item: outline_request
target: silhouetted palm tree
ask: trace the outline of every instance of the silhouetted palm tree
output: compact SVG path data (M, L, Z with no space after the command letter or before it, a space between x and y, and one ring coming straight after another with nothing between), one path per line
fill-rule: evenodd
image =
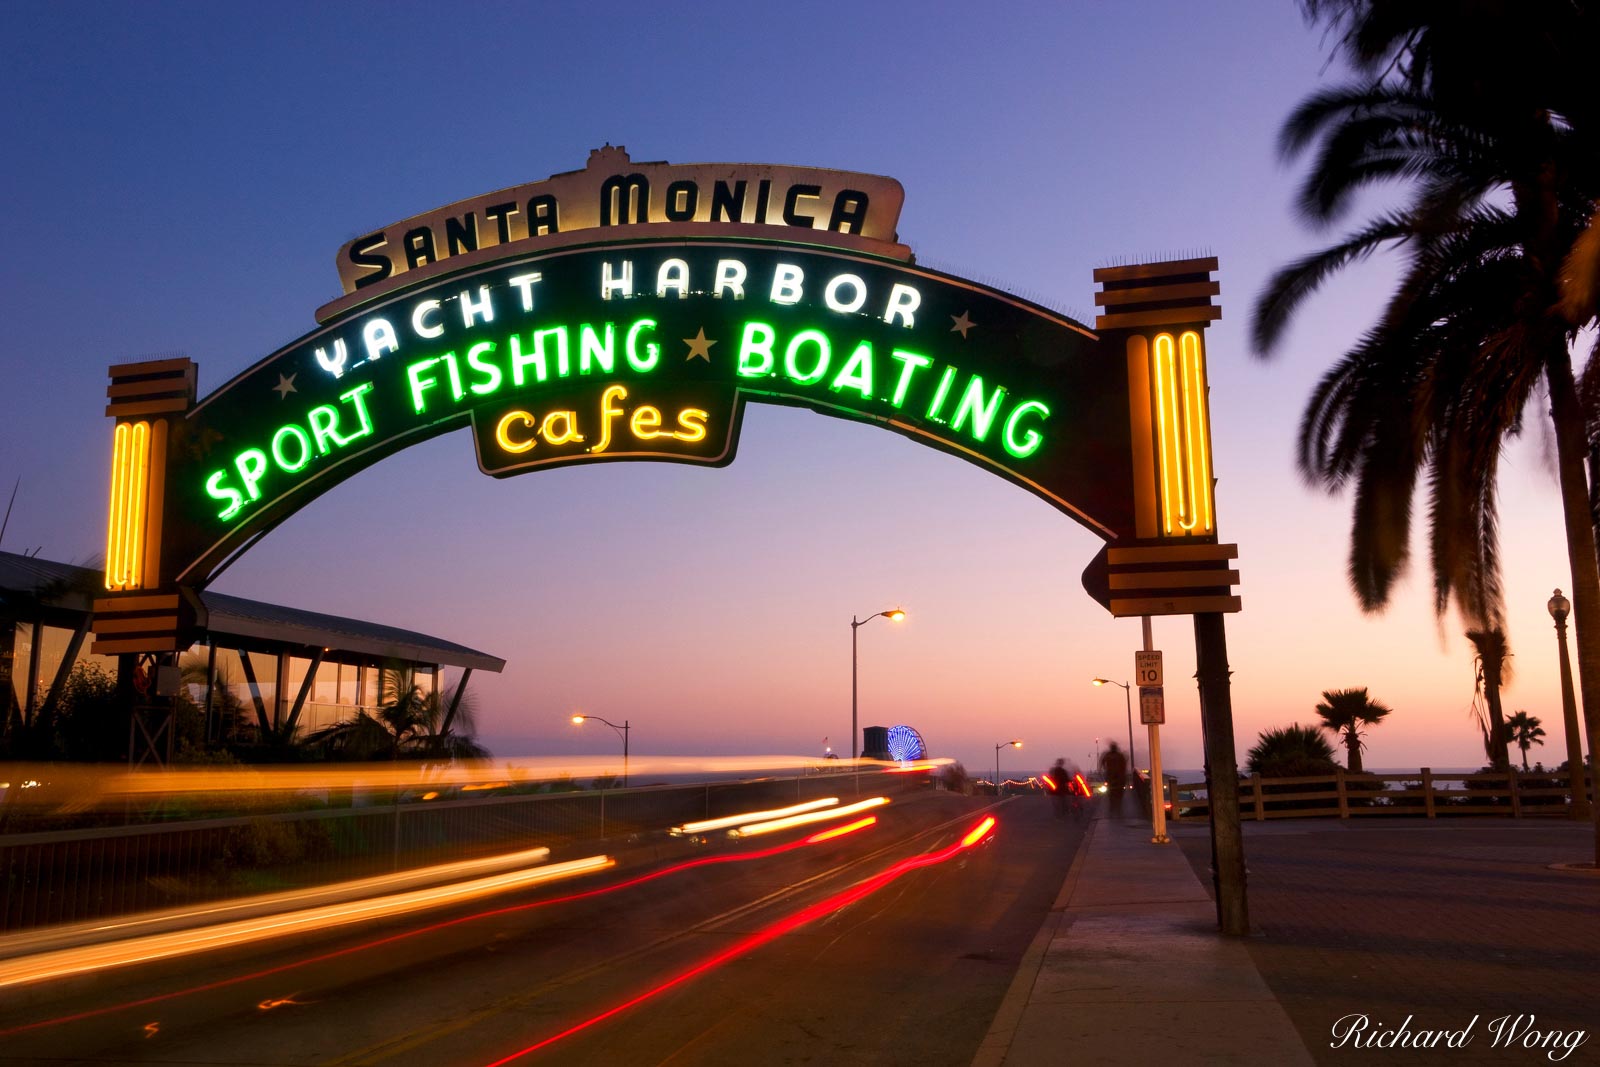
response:
M1295 725L1261 731L1257 743L1247 754L1246 770L1267 777L1298 777L1331 774L1339 769L1333 758L1333 747L1316 727Z
M1354 66L1358 82L1310 96L1287 120L1280 144L1291 157L1316 144L1318 153L1299 202L1309 220L1323 226L1346 214L1358 191L1383 180L1403 183L1411 199L1338 243L1280 271L1260 297L1255 318L1255 347L1270 353L1299 304L1335 271L1382 248L1399 248L1407 257L1399 284L1377 322L1319 383L1303 418L1298 458L1307 476L1333 490L1355 484L1349 575L1364 609L1381 609L1407 562L1412 501L1419 477L1427 475L1434 604L1441 615L1453 598L1470 624L1484 632L1499 626L1503 615L1497 535L1496 477L1502 444L1522 430L1522 414L1542 385L1552 423L1573 594L1581 689L1591 745L1600 740L1600 576L1585 467L1597 420L1586 416L1570 351L1581 330L1595 321L1594 286L1582 282L1583 251L1600 190L1600 105L1585 53L1600 36L1600 12L1581 0L1477 0L1453 5L1387 0L1307 0L1310 17L1343 33L1335 47Z
M1512 739L1521 750L1524 771L1528 770L1527 751L1532 744L1541 744L1545 734L1538 717L1530 716L1526 711L1518 710L1507 719L1506 724Z
M1314 707L1322 721L1322 727L1335 735L1347 750L1347 769L1354 773L1362 773L1361 749L1365 746L1361 740L1361 726L1376 725L1393 711L1387 705L1369 698L1367 688L1323 691L1323 702Z
M455 688L445 693L425 692L411 667L391 667L380 670L379 707L375 716L359 709L355 716L308 736L306 744L321 748L335 758L356 760L419 759L426 761L449 761L487 758L489 751L472 738L472 700L470 691L461 695L454 721L445 729L449 706L455 701Z
M1490 630L1468 630L1466 636L1474 647L1475 685L1474 710L1483 734L1486 756L1497 771L1509 770L1509 735L1502 709L1500 690L1511 678L1509 644L1502 630L1497 627ZM1485 707L1480 708L1477 701L1481 698Z

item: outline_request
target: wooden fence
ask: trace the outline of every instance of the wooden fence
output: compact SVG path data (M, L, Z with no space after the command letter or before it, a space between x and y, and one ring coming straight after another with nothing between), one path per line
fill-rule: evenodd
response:
M1352 774L1341 769L1337 774L1291 778L1263 778L1258 774L1240 777L1240 817L1247 820L1336 816L1340 818L1393 815L1433 818L1444 816L1492 815L1518 817L1570 815L1571 782L1561 772L1453 773L1437 773L1425 767L1414 774ZM1170 782L1170 806L1172 819L1208 818L1209 808L1205 783L1180 783Z

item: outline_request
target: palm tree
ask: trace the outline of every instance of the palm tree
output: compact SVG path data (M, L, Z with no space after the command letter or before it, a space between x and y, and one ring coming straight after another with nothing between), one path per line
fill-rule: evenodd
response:
M1526 711L1519 710L1508 718L1506 723L1512 739L1521 750L1524 772L1528 771L1527 751L1532 744L1541 744L1545 734L1538 717L1529 716Z
M1502 772L1509 769L1509 734L1503 713L1500 689L1511 680L1509 644L1502 630L1498 627L1488 630L1470 630L1465 633L1474 648L1475 686L1474 713L1478 718L1484 741L1486 755L1495 769ZM1478 707L1479 697L1483 700L1486 712Z
M1326 691L1322 693L1323 702L1314 707L1321 718L1321 727L1330 732L1344 744L1347 752L1347 768L1353 773L1362 773L1361 749L1365 746L1361 739L1361 726L1376 725L1393 711L1387 705L1369 698L1367 688Z
M458 702L455 697L458 686L442 694L434 690L425 693L412 667L384 667L380 672L379 707L375 716L359 709L355 716L308 736L306 743L340 759L369 760L416 758L432 763L487 758L489 751L473 739L472 697L464 692ZM448 722L448 707L457 704L455 720Z
M1290 157L1317 143L1319 153L1303 186L1300 208L1318 226L1339 220L1360 190L1380 181L1404 182L1411 201L1275 275L1257 303L1254 332L1257 351L1270 354L1299 304L1340 268L1386 247L1407 253L1402 278L1379 319L1319 383L1302 421L1298 461L1309 479L1335 491L1353 482L1355 494L1350 556L1350 580L1365 610L1381 610L1406 566L1413 495L1426 474L1435 608L1442 615L1453 600L1474 630L1491 631L1503 621L1497 530L1496 477L1501 446L1523 429L1522 415L1542 386L1552 423L1573 596L1580 683L1591 748L1600 743L1600 574L1585 466L1599 421L1586 413L1570 351L1580 331L1595 321L1596 303L1581 279L1586 234L1600 196L1600 95L1593 92L1585 51L1600 34L1600 12L1581 2L1476 1L1466 4L1418 4L1384 0L1306 0L1309 17L1343 32L1336 45L1361 80L1310 96L1287 120L1280 144ZM1600 860L1600 809L1597 805L1596 856Z
M1316 727L1296 725L1266 730L1259 734L1257 743L1247 754L1246 771L1268 778L1316 776L1334 773L1339 769L1333 759L1333 747Z

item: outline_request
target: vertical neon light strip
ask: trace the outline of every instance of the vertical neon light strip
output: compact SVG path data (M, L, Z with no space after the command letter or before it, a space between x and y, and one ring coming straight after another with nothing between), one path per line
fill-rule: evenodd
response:
M1212 505L1212 486L1209 450L1208 402L1200 335L1193 330L1181 334L1179 345L1182 368L1183 392L1184 431L1187 459L1188 486L1192 513L1189 522L1184 524L1184 529L1208 534L1213 528Z
M141 588L143 575L144 550L143 537L149 467L150 427L148 422L129 423L115 426L108 526L106 584L107 589Z
M1176 344L1172 335L1163 333L1155 337L1153 346L1156 414L1162 494L1163 529L1166 534L1173 535L1175 522L1181 522L1186 512L1182 471L1183 461L1180 428L1178 387L1176 368Z

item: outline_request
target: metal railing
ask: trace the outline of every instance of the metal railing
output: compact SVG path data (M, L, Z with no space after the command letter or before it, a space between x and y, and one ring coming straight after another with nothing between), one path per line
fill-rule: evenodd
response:
M547 845L557 857L566 849L605 840L636 839L686 821L793 803L854 789L842 775L808 775L758 780L400 802L164 823L0 835L0 932L193 904L245 894L305 887L512 849ZM863 788L897 793L926 786L925 776L862 773Z

